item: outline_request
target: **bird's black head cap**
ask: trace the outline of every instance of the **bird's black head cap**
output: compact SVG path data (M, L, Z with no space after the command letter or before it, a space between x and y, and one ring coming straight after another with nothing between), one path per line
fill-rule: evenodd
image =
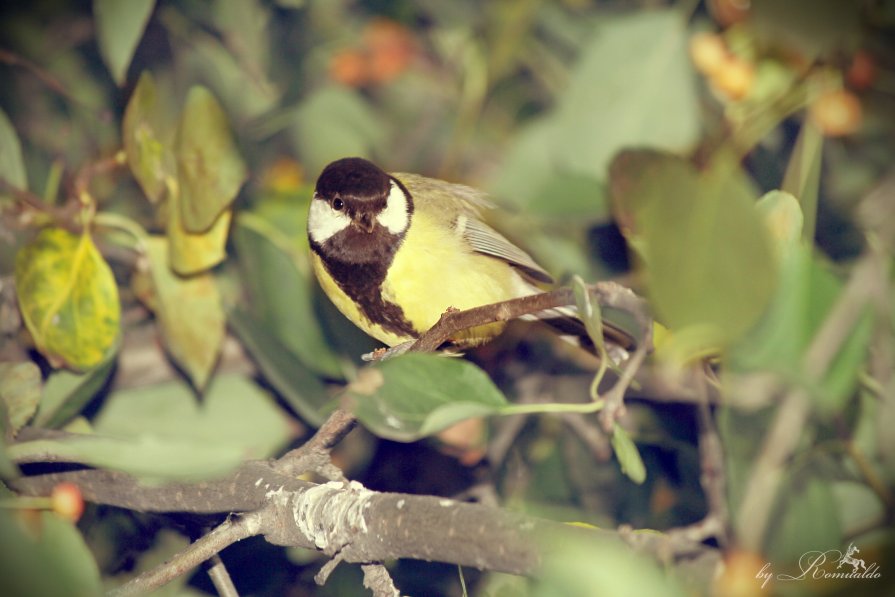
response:
M389 193L391 179L389 175L373 163L365 159L357 157L341 158L327 165L319 177L316 184L316 192L318 196L329 199L337 197L344 199L358 201L382 201Z

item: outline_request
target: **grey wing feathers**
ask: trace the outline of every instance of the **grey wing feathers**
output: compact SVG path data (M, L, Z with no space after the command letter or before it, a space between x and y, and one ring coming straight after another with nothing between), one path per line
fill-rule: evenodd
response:
M512 243L492 228L474 217L467 217L462 230L463 237L476 252L502 259L519 269L535 281L547 283L553 283L553 278L524 251Z

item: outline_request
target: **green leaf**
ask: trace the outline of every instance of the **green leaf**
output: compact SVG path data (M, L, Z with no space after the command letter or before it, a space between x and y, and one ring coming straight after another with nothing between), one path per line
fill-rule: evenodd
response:
M773 190L767 193L756 203L756 207L764 219L764 222L770 233L770 238L776 254L778 264L785 264L796 257L792 255L801 249L801 243L804 217L798 200L790 192Z
M634 482L641 485L646 479L646 469L642 459L636 446L623 428L616 423L614 427L613 434L611 438L611 445L621 467L622 472Z
M761 221L749 189L741 182L742 176L736 163L721 157L704 173L698 173L682 160L673 156L649 152L628 160L624 154L613 164L613 193L629 204L624 226L635 230L645 266L650 296L662 322L672 329L672 338L662 349L676 360L685 360L706 352L723 349L754 326L765 310L777 282L777 265L772 255L766 226ZM649 167L639 172L632 168L644 163Z
M0 363L0 398L3 402L13 435L26 424L33 416L37 409L41 394L41 375L39 367L30 361L17 363Z
M168 266L168 245L165 238L154 236L147 240L147 252L154 295L153 307L160 322L163 341L175 362L184 369L195 386L201 390L206 384L217 360L225 335L225 319L219 291L213 276L208 272L187 277L176 275Z
M162 436L142 433L135 436L124 438L88 434L60 439L33 440L16 444L8 448L8 455L17 460L38 455L65 461L75 461L89 466L120 471L155 481L211 478L221 476L234 469L242 461L243 456L238 448L221 444L211 446L189 438Z
M878 494L867 485L853 481L834 481L830 486L833 497L837 505L838 518L841 522L842 529L846 532L853 529L866 528L875 521L883 519L885 515L885 507Z
M77 373L64 370L53 371L47 379L43 389L43 393L34 422L36 426L48 428L58 428L63 426L79 413L98 393L114 370L116 349L102 363L83 373Z
M231 132L228 116L212 93L203 86L194 86L189 91L180 122L176 154L180 184L180 211L184 228L189 232L196 233L207 231L230 205L247 177L247 170Z
M541 546L540 552L546 556L531 593L532 597L560 597L594 595L632 596L639 595L660 595L670 597L682 597L688 594L674 576L661 570L654 559L636 552L615 537L596 531L570 528L568 531L535 538Z
M249 213L243 213L237 220L233 233L233 237L242 273L249 293L251 309L273 335L309 368L329 378L340 379L344 377L341 360L333 351L324 334L314 302L314 288L316 283L312 278L306 252L298 253L301 244L280 231L273 223ZM302 230L302 240L307 234Z
M792 251L788 259L782 264L778 288L767 311L757 326L733 346L728 363L731 371L761 371L772 372L792 383L808 383L815 400L814 405L823 417L838 415L857 387L858 378L863 368L873 332L874 315L868 307L855 325L820 380L808 380L803 371L804 354L842 291L842 283L799 241L791 247Z
M553 188L557 179L582 180L582 176L605 182L610 161L620 149L631 146L648 146L671 150L685 150L697 142L700 131L700 110L695 80L686 49L686 23L676 9L644 11L620 17L603 19L586 45L554 112L524 128L510 149L493 189L496 194L524 207L544 201L544 191ZM598 196L580 189L576 194L579 205L573 212L605 214L605 207L600 206Z
M78 370L86 370L103 361L116 344L120 331L120 307L116 282L110 268L96 248L89 234L76 235L60 228L44 228L33 240L20 250L16 258L15 274L17 294L23 318L38 348L54 366L66 365Z
M797 562L800 556L809 551L821 550L840 545L842 540L842 533L838 513L838 507L833 495L829 480L820 476L806 479L804 474L789 479L787 485L780 494L782 500L775 523L770 524L766 544L770 560L778 562Z
M543 181L535 196L525 206L528 213L548 218L577 219L585 218L590 221L604 221L609 219L608 203L603 182L591 174L582 174L574 172L559 171Z
M225 375L215 379L200 402L184 383L173 382L112 393L94 422L96 434L23 442L9 447L9 456L16 458L32 455L56 455L92 466L122 471L152 481L214 478L226 474L248 458L267 458L279 451L292 437L293 432L287 416L258 386L237 375Z
M100 52L116 84L123 85L131 60L155 5L155 0L131 0L124 2L113 0L94 0L93 5Z
M238 310L229 312L229 323L234 333L238 336L245 348L257 363L267 381L299 415L305 422L318 427L325 419L325 414L332 402L324 384L301 361L296 359L288 348L282 345L275 335L268 329L245 313Z
M28 185L20 141L13 126L5 112L0 107L0 176L10 184L22 190L27 190Z
M329 162L347 156L369 156L385 140L386 130L381 119L357 92L338 86L327 86L313 93L299 106L295 118L294 141L304 164L309 172L318 172Z
M98 567L92 554L76 526L50 512L41 513L39 520L39 532L30 533L6 511L0 511L0 535L3 539L0 543L0 595L59 595L92 596L103 594Z
M93 423L96 433L121 438L152 438L200 444L210 448L216 447L240 454L242 459L261 459L271 457L295 434L288 417L267 392L245 377L233 373L217 376L200 402L185 384L174 382L116 392L111 395Z
M143 71L126 108L122 126L123 142L130 170L151 202L158 202L169 188L173 187L177 177L173 149L173 128L170 115L164 101L159 98L153 76L149 71Z
M362 369L357 379L346 388L345 399L360 421L373 432L382 437L399 441L413 441L436 433L461 420L498 413L507 404L505 398L484 372L468 361L435 355L414 353L405 355Z

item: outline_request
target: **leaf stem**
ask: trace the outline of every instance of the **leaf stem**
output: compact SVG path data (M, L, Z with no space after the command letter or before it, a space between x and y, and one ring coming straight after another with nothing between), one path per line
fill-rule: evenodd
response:
M603 409L605 405L605 401L601 399L596 401L584 403L545 403L523 404L513 404L501 408L496 414L502 415L537 414L560 413L572 413L589 414L598 412Z

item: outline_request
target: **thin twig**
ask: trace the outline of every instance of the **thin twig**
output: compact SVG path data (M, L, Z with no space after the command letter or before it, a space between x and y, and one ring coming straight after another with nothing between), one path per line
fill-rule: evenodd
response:
M400 592L395 585L387 569L381 564L367 564L361 566L364 576L363 586L372 591L374 597L400 597Z
M727 484L725 470L724 449L712 416L708 401L707 380L698 376L694 376L703 400L697 407L697 417L699 433L698 446L701 473L700 480L708 506L708 512L706 520L712 523L706 525L717 532L715 536L722 548L727 546L730 534L729 512L727 498Z
M334 410L313 436L306 443L282 456L274 465L274 469L279 473L296 476L308 471L313 470L332 480L344 480L344 476L340 470L332 465L329 455L330 451L357 425L357 419L353 414L341 408Z
M208 574L220 597L239 597L239 594L222 559L218 553L208 560L211 565L208 570Z
M209 559L231 544L257 534L261 527L261 521L265 511L263 509L243 516L229 519L176 555L169 561L159 565L109 592L108 597L123 597L144 594L159 588Z

